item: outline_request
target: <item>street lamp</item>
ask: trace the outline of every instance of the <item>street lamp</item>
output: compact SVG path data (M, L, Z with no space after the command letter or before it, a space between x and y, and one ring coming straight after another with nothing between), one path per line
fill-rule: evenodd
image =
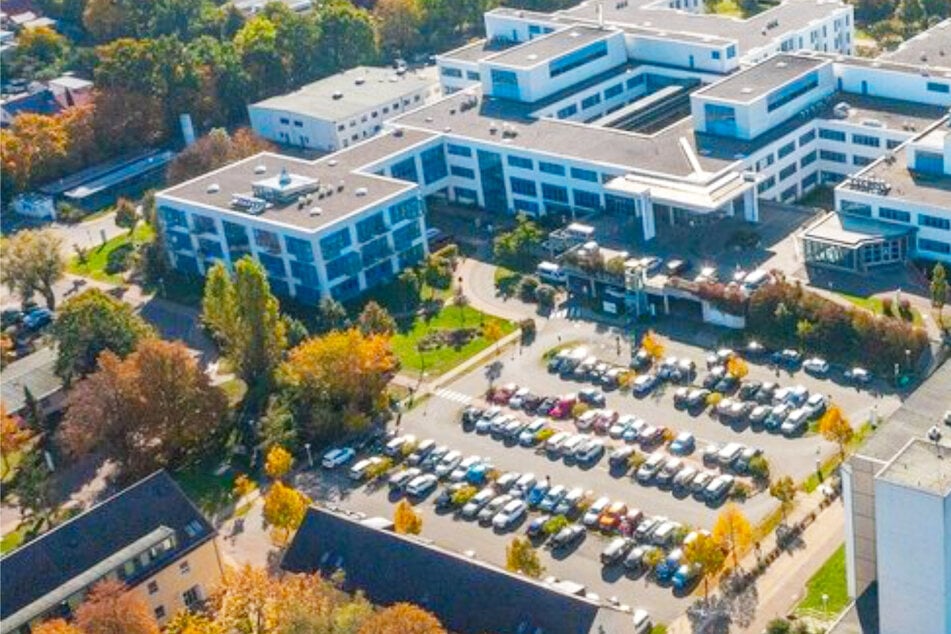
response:
M817 477L819 478L820 482L822 481L821 460L821 447L816 445L816 452L815 465Z
M823 605L823 611L824 615L828 615L828 605L829 595L825 593L823 593L821 597Z
M308 442L304 444L307 455L309 467L313 468L313 460L311 450L311 444Z

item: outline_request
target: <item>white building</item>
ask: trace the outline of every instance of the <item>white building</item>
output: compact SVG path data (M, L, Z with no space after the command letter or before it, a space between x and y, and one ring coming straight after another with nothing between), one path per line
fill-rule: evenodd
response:
M384 121L396 115L431 102L442 94L435 68L431 67L413 70L360 66L314 82L286 95L276 96L248 106L250 122L255 134L278 143L312 149L330 151L344 148L374 135L382 129Z

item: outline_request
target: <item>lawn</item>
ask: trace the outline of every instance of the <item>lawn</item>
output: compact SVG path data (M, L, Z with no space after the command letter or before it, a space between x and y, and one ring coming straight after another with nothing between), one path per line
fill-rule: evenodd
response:
M895 313L886 315L882 299L878 297L862 297L839 292L837 294L856 306L863 308L878 315L882 315L889 316L904 320L898 313L898 307L897 302L893 302L892 310ZM912 323L917 326L923 325L923 318L918 310L913 307L911 308L912 318Z
M21 524L19 527L3 536L0 540L0 555L6 554L20 546L25 538L27 528L26 524Z
M710 13L741 18L747 18L757 14L768 8L768 5L757 3L755 8L750 11L746 11L737 0L721 0L717 1L709 0L706 4L706 10Z
M235 474L233 470L228 470L220 475L216 474L217 465L204 464L182 470L174 474L175 479L192 502L202 510L206 515L211 516L232 501L232 491Z
M127 231L97 247L89 249L86 254L86 263L81 262L78 255L73 257L67 265L67 271L73 274L91 278L100 281L112 283L121 283L124 271L113 273L107 272L110 255L118 250L150 242L154 237L154 229L144 222L140 222L131 237Z
M426 372L430 376L436 376L445 372L491 345L490 341L480 335L458 348L443 346L420 354L417 344L429 333L441 330L446 331L462 328L476 328L492 322L498 323L503 336L515 331L515 325L510 322L484 314L469 306L464 307L461 315L458 307L451 305L443 307L429 322L419 317L414 323L411 329L396 334L391 341L392 348L400 360L404 371L412 373Z
M806 616L812 616L827 619L838 614L848 605L850 600L847 588L846 573L845 550L843 544L836 551L810 579L806 584L807 594L795 609L796 613ZM823 595L827 595L827 602L823 602Z

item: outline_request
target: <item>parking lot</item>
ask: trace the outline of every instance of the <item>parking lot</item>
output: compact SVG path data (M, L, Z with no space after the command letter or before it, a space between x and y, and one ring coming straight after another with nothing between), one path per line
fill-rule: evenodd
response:
M633 480L630 473L611 472L606 455L593 464L583 466L461 426L460 414L468 404L479 404L490 384L485 366L455 380L403 415L400 432L414 434L419 440L429 438L463 454L484 457L500 472L530 473L569 488L580 487L593 499L604 495L652 516L663 516L690 528L711 528L721 505ZM674 385L663 385L649 395L639 399L624 391L607 391L605 407L644 419L649 424L693 433L698 449L684 461L701 466L700 453L707 443L739 442L762 450L774 475L790 475L800 482L814 470L817 462L836 452L836 447L814 433L792 438L751 428L748 424L726 425L707 411L693 413L673 407ZM542 323L534 346L507 350L491 362L494 386L511 382L529 388L534 394L554 396L577 391L587 385L547 372L543 354L555 345L585 345L599 360L626 365L631 357L625 334L598 325L560 319ZM557 553L542 550L546 574L583 584L603 598L617 597L622 603L649 609L656 622L670 621L687 607L683 593L625 572L622 566L602 567L598 557L611 538L591 530L579 546ZM413 503L424 517L423 537L448 548L504 566L505 548L513 534L524 534L526 525L538 512L503 534L450 513L437 513L433 503L442 487ZM873 406L882 417L898 406L897 398L877 395L803 373L777 370L750 362L748 380L773 381L783 386L804 385L810 392L824 394L841 407L855 426L868 419ZM391 516L398 497L385 486L355 484L341 470L330 473L308 473L304 488L314 498L369 515ZM695 340L715 345L714 336L704 340L703 333L681 333L678 340L664 338L665 354L692 359L699 368L696 384L704 377L707 350L692 344ZM766 492L759 492L740 504L750 521L756 523L776 505ZM577 431L572 420L552 422L553 428ZM601 435L609 446L624 444ZM638 452L646 456L652 452L639 447ZM532 415L518 414L530 421Z

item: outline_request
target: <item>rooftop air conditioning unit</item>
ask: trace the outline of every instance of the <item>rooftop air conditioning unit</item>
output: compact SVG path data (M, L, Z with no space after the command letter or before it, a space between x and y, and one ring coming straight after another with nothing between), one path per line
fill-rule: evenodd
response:
M254 173L257 174L261 174L266 173L267 169L266 165L262 164L259 164L254 167Z
M861 121L861 125L868 127L877 128L883 128L885 124L881 121L876 119L866 118Z
M207 186L206 191L207 193L212 194L217 193L220 191L220 187L218 183L212 183Z
M308 212L308 215L312 217L319 216L321 215L323 211L321 207L316 206L311 208L310 208Z
M332 99L337 100L341 99L343 97L343 93L340 91L335 91L332 95Z
M355 191L355 195L359 197L362 197L367 195L368 191L369 190L365 187L358 187Z

